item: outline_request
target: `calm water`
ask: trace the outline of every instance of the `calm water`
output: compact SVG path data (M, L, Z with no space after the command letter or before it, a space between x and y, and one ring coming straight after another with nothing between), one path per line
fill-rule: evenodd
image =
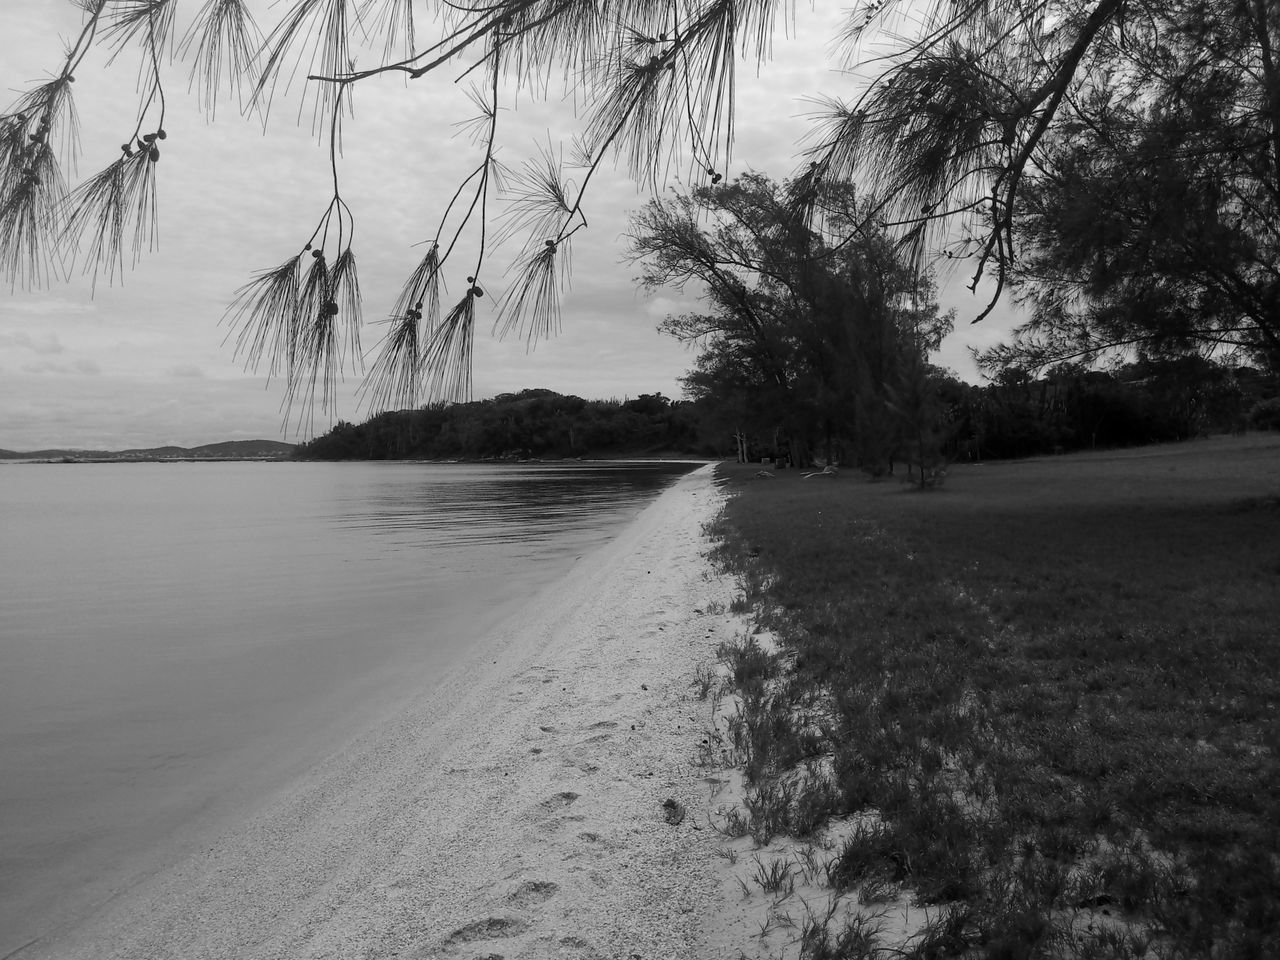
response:
M401 464L175 463L0 466L0 958L158 865L149 853L261 801L402 699L422 690L476 638L592 548L607 540L687 467L669 464L482 466Z

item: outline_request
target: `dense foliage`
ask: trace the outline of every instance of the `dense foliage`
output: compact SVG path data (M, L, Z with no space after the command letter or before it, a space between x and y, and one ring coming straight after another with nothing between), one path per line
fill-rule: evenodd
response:
M914 463L930 464L937 456L924 358L951 328L951 315L939 315L932 278L909 266L883 232L863 225L866 204L851 184L776 183L761 174L746 174L730 182L652 201L632 219L632 256L643 263L643 282L650 287L696 288L704 309L665 320L664 331L699 348L694 370L684 378L685 390L739 439L739 458L745 458L748 435L767 432L795 465L808 465L816 438L827 461L848 455L876 470L885 469L897 451L910 451ZM832 245L814 225L818 221L849 233L846 241Z
M1161 361L1151 360L1128 364L1111 373L1077 366L1061 366L1037 379L1021 368L1008 367L989 384L979 387L939 374L935 380L948 460L1002 459L1069 451L1125 447L1184 440L1216 433L1238 433L1248 429L1276 429L1273 411L1280 386L1274 378L1251 367L1231 368L1193 356Z
M1250 368L1233 369L1193 360L1133 364L1113 373L1071 368L1037 379L1022 371L1010 371L988 385L966 384L933 367L928 372L931 418L928 425L944 461L1002 459L1080 450L1117 448L1181 440L1214 433L1280 429L1280 389L1274 380ZM299 447L297 456L315 459L470 459L544 457L606 457L682 454L703 457L786 461L792 448L765 418L763 430L749 428L752 421L729 418L713 396L674 402L657 393L626 400L588 400L543 389L530 389L481 401L382 413L361 424L341 422L327 433ZM806 423L803 441L820 450L825 438L823 421L815 419ZM832 463L858 464L856 450L834 443ZM897 455L899 464L906 461L909 451Z
M306 459L467 459L551 457L607 457L686 453L697 450L696 427L689 404L671 402L660 394L648 394L624 401L590 401L541 389L531 389L486 400L452 405L437 404L419 409L382 413L359 425L340 421L331 431L299 447L296 456Z
M860 4L849 36L854 50L878 28L899 27L897 42L854 103L828 102L811 177L859 178L886 197L883 216L897 224L921 255L940 250L972 271L972 281L994 274L996 295L1011 279L1033 303L1034 317L1012 352L1023 361L1051 362L1120 350L1136 356L1238 347L1268 365L1280 349L1280 113L1280 8L1266 0L1004 0L974 4L935 0L905 19L902 3L870 1Z
M1237 350L1262 366L1280 369L1280 73L1275 59L1280 38L1280 14L1274 4L1179 2L1147 5L1151 16L1129 22L1119 40L1100 44L1098 53L1110 57L1111 78L1097 73L1079 85L1072 109L1045 139L1037 174L1026 189L1015 234L1024 257L1013 272L1034 313L1014 344L1013 353L1036 362L1075 356L1091 357L1119 348L1166 356L1209 350Z

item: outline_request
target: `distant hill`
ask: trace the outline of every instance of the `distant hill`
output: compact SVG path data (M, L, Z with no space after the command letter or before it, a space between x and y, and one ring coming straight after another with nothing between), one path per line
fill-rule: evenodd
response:
M262 459L289 459L294 453L296 445L279 441L257 439L224 441L187 448L172 445L152 448L136 448L118 451L66 449L46 449L22 452L0 449L0 459L78 460L82 461L179 460Z
M699 442L697 411L693 403L673 402L660 394L644 394L628 400L590 400L545 389L528 389L479 401L381 413L358 425L341 421L327 433L299 446L296 457L305 460L465 459L470 460L508 460L537 459L703 456L705 445Z

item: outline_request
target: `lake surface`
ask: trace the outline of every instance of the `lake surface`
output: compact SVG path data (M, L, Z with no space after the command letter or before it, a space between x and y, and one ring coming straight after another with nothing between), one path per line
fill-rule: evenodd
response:
M421 693L474 642L586 553L611 538L689 464L435 465L405 463L243 463L27 464L0 465L0 958L161 867L156 850L174 857L231 817L245 814L405 699Z

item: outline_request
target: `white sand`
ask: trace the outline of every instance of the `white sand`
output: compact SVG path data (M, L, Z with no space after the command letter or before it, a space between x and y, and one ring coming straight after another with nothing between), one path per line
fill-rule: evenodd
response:
M721 927L725 909L724 862L715 855L724 839L708 827L709 771L694 762L709 712L688 686L696 666L711 661L715 645L734 630L727 618L702 613L709 601L726 602L726 584L708 577L701 526L722 502L707 466L678 481L611 543L579 561L569 574L483 643L436 689L324 762L253 818L203 851L126 892L75 928L29 947L19 957L253 960L257 958L529 958L562 957L676 958L736 956L741 945ZM690 813L678 826L667 823L663 801L684 803Z

